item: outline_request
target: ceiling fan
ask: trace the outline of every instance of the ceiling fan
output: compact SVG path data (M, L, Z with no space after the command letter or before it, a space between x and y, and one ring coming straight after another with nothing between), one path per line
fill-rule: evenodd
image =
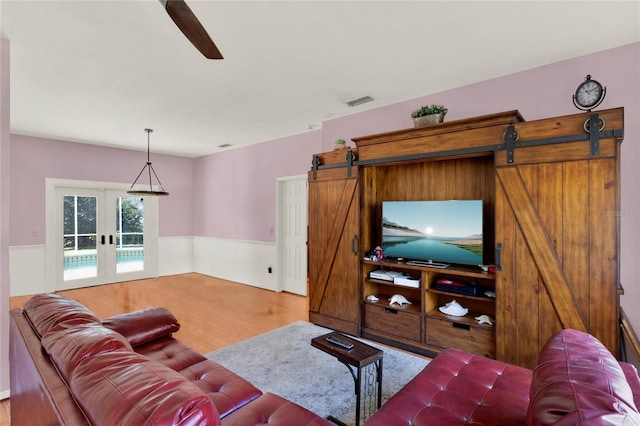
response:
M198 19L188 6L184 0L159 0L171 18L177 26L198 50L208 59L223 59L222 55Z

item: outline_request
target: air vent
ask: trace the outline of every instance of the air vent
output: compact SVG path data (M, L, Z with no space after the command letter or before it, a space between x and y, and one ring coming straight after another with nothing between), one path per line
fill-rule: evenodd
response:
M227 143L225 144L219 145L218 148L226 148L232 146L232 144Z
M355 106L370 102L374 100L371 96L365 96L363 97L346 102L346 104L350 107L355 107Z

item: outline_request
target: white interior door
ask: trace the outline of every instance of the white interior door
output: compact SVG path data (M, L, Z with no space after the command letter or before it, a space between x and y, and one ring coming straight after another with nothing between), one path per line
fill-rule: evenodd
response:
M157 242L158 238L157 223L157 199L153 197L128 196L124 190L59 186L55 188L55 236L51 245L48 238L48 245L55 253L54 264L51 270L55 271L54 290L63 290L122 281L145 278L157 275Z
M279 261L278 274L281 290L307 296L307 225L308 221L307 208L308 201L307 178L306 176L279 181L278 195L278 210L279 222L278 241Z

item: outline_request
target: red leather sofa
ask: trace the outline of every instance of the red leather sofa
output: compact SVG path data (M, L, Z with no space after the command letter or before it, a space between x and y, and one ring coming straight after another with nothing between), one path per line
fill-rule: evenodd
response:
M10 312L10 383L11 419L13 425L171 425L253 425L264 424L288 426L299 425L318 426L331 424L310 411L274 394L264 394L252 384L220 365L206 358L172 336L180 327L175 317L164 308L155 308L123 314L101 321L83 305L73 300L54 294L33 296L23 307Z
M535 370L530 370L454 349L445 350L426 366L426 368L389 400L366 422L364 426L416 425L442 426L471 425L515 426L522 425L532 426L547 425L565 426L582 425L640 426L640 379L634 366L617 360L596 338L584 332L568 329L557 333L540 352Z

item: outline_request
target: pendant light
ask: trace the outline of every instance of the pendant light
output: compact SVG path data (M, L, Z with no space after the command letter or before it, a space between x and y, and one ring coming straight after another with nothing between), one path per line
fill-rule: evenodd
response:
M167 196L170 194L165 191L154 169L150 160L150 133L154 131L151 129L144 129L147 133L148 146L147 149L147 161L146 163L133 183L127 193L132 195L147 196ZM147 170L149 181L149 189L134 189L134 186L137 184L138 180L143 174ZM159 187L159 190L154 190L152 180L152 173L155 178Z

